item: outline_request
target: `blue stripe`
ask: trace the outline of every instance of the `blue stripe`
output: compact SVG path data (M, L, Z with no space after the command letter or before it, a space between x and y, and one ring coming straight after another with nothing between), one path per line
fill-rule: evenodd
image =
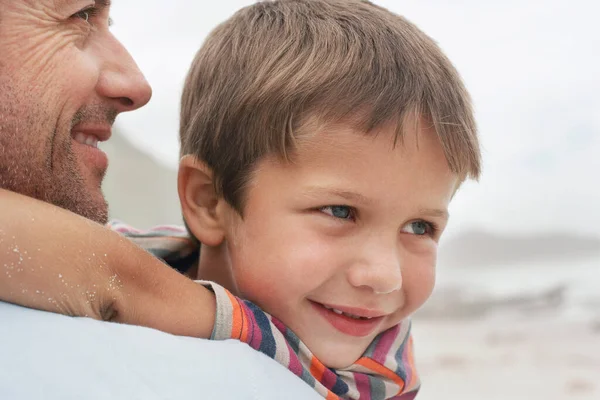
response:
M244 300L244 302L249 308L252 312L254 316L257 325L260 330L262 335L262 339L258 350L271 358L275 358L276 350L276 343L271 329L271 325L269 320L266 314L257 306L250 301Z
M406 347L408 344L410 336L412 324L412 321L409 321L409 327L402 343L397 350L395 354L395 359L397 366L395 373L404 381L406 382L407 378L407 372L406 368L407 366L404 362L403 357Z
M336 381L332 389L330 390L334 393L339 396L345 395L348 393L349 389L348 385L338 376L337 377ZM331 371L335 372L335 369Z
M384 399L386 394L384 382L385 378L380 376L374 377L369 375L368 377L370 385L370 399Z

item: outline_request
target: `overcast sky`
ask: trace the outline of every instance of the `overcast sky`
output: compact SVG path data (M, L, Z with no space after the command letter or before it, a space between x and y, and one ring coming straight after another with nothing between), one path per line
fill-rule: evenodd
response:
M535 233L552 231L600 235L600 79L598 75L600 68L600 3L592 0L527 0L521 1L439 0L375 1L408 18L436 40L460 71L474 100L484 151L484 175L479 183L465 185L451 207L451 231L456 232L464 229L479 228L503 232ZM184 77L193 57L209 31L239 8L254 1L224 0L213 2L182 0L147 0L143 1L113 0L114 32L130 50L154 89L153 100L144 109L119 117L118 126L134 144L151 153L164 163L175 167L178 159L178 120L179 98Z

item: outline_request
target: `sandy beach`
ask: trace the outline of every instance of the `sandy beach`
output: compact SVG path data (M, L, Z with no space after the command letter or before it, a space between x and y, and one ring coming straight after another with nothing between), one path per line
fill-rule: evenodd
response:
M559 400L569 399L600 400L600 321L568 321L551 314L542 314L535 316L496 315L480 319L448 320L416 319L413 326L416 343L416 355L421 372L423 387L418 399L423 400L459 399L464 400L494 400L498 399L525 400Z

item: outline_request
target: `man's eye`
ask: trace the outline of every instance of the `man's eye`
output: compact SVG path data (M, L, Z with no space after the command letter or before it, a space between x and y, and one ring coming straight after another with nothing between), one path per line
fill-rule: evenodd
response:
M421 220L417 220L409 223L402 229L403 232L420 236L434 236L436 232L436 227L432 223L425 221Z
M84 9L74 14L72 17L73 18L81 19L89 23L91 18L92 18L97 15L99 10L97 8L93 7L89 7L89 8Z
M353 209L349 206L337 205L332 206L326 206L321 208L320 211L333 217L341 219L352 219L354 215Z
M89 22L90 15L88 11L81 11L75 15L81 19L86 20L84 21Z

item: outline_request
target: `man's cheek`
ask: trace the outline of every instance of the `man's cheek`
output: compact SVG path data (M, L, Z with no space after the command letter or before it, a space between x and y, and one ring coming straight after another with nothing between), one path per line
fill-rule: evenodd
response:
M1 54L7 69L11 71L13 75L18 76L23 80L32 80L38 85L43 84L50 77L54 77L56 69L65 69L64 65L73 65L73 53L80 52L76 47L76 43L81 40L82 34L74 30L65 29L59 22L30 18L33 20L15 18L11 21L6 21L2 34ZM28 40L23 40L24 36Z

